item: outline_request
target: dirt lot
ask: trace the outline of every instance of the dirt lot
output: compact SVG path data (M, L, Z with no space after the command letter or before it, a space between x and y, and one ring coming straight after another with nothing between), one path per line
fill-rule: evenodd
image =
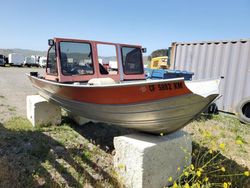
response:
M29 68L9 67L0 67L0 122L3 122L9 119L12 115L25 117L26 115L26 96L29 95L35 94L37 93L36 89L32 86L25 73L28 73L32 71L36 71L42 74L44 73L45 69L39 68Z

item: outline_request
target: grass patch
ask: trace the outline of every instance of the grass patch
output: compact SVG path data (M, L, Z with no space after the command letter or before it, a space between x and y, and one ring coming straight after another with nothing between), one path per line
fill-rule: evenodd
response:
M250 181L249 172L250 162L249 158L250 154L250 127L244 124L242 124L235 118L231 116L219 115L212 116L202 116L188 125L185 130L191 134L193 142L192 162L191 166L185 168L178 179L172 187L189 187L187 186L197 187L201 186L206 187L245 187L250 185Z
M4 96L0 95L0 98L2 99L6 98Z
M191 134L194 141L201 143L206 147L211 148L215 148L221 143L225 144L226 149L222 151L222 154L234 160L240 164L249 168L250 168L250 162L249 158L250 154L250 126L241 123L238 119L231 116L220 114L222 115L216 115L209 119L205 119L197 121L194 121L188 125L185 129L187 131Z
M124 130L99 123L88 123L83 126L77 126L69 119L64 117L61 126L53 126L34 128L28 120L20 117L14 117L4 124L0 124L0 187L82 187L86 186L99 187L122 187L116 179L116 174L113 168L113 159L112 155L113 147L113 137L129 133ZM250 179L243 173L248 171L250 164L249 155L250 157L250 127L240 123L237 119L227 116L220 115L208 117L204 116L189 124L185 129L191 134L193 142L192 165L186 168L176 183L180 187L189 186L198 187L198 185L205 187L222 187L226 185L229 187L243 187L250 184ZM166 181L173 181L170 177L166 177Z
M114 176L114 171L112 167L112 158L111 154L108 154L85 138L74 129L74 124L63 123L61 126L55 126L35 128L24 118L17 117L11 119L3 125L0 125L0 166L1 170L0 175L0 187L35 187L39 186L48 187L83 187L86 185L91 185L94 187L120 187Z

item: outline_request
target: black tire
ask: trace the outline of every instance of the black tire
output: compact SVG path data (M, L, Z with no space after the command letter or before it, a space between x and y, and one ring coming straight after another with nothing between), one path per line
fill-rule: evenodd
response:
M216 103L213 103L209 105L206 111L208 114L217 114L215 115L219 114L218 107Z
M237 112L237 114L240 120L241 121L247 124L250 124L250 97L246 97L248 98L245 98L242 100L241 101L237 106L236 110Z

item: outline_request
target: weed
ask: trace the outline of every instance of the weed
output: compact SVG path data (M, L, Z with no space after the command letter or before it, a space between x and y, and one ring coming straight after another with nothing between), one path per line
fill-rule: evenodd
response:
M16 108L14 107L8 107L8 110L12 112L16 111Z
M172 187L227 187L243 187L246 185L250 184L249 171L247 167L244 167L238 164L233 160L230 159L232 155L238 162L238 158L247 162L248 162L249 151L245 148L249 148L248 141L249 143L249 137L250 129L236 121L234 118L225 116L213 116L214 118L204 121L203 120L195 121L189 125L186 129L188 132L192 133L193 141L192 164L184 169L178 179L174 181L171 177L168 177L168 181L173 183ZM234 130L233 132L229 130ZM225 156L226 154L229 158Z
M224 143L227 149L220 152L224 155L229 158L233 158L237 162L242 165L244 165L250 168L250 163L249 159L250 151L250 127L244 124L242 124L234 117L226 115L214 115L212 119L209 119L205 121L194 121L184 128L185 130L191 134L194 141L198 143L202 143L204 147L210 148L211 149L215 149L219 144Z
M91 154L89 151L85 150L84 152L83 150L83 157L82 155L83 159L84 160L90 160L92 155Z
M192 154L193 159L192 164L184 169L179 177L174 182L172 177L168 177L168 182L173 183L173 187L192 187L196 188L201 187L233 187L238 186L242 187L250 182L249 177L249 171L245 169L235 169L235 166L231 166L232 162L228 159L221 155L221 151L216 151L208 150L205 148L199 148L199 144L194 144L194 148L196 148Z

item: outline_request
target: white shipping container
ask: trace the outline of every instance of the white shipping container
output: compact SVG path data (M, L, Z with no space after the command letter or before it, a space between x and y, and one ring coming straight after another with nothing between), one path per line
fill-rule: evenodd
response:
M9 64L14 65L16 65L21 66L24 62L25 59L23 55L21 54L16 53L12 53L8 55L9 60Z
M171 68L194 72L194 80L217 78L224 77L221 82L220 87L220 93L222 96L216 103L219 109L223 111L239 114L246 117L241 121L250 122L250 52L250 38L245 40L229 41L196 42L186 43L172 43L171 64Z

